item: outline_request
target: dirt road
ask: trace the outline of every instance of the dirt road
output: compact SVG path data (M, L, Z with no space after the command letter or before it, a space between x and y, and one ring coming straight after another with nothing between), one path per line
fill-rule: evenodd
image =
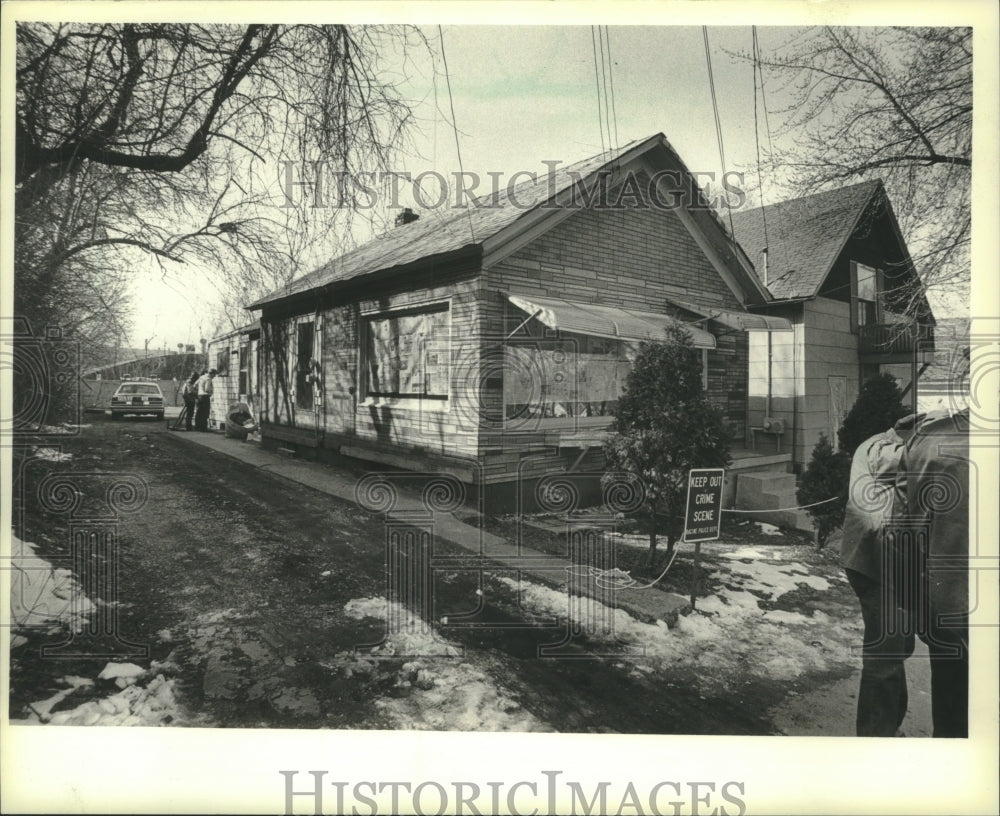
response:
M115 623L116 638L77 635L77 650L102 657L41 656L40 648L66 639L67 611L60 624L38 612L15 632L11 671L11 718L28 722L288 728L358 728L706 734L851 734L858 661L849 648L861 638L856 603L830 555L800 544L721 542L704 554L709 578L696 612L680 618L675 628L634 620L621 611L601 610L605 627L568 638L574 608L558 588L492 569L446 571L435 576L431 626L405 607L386 601L386 523L349 504L195 445L154 422L111 423L99 416L78 435L27 441L15 454L15 535L28 553L54 566L48 582L67 598L69 581L91 590L93 609ZM119 501L115 525L118 582L98 581L112 564L99 553L75 564L69 559L71 535L98 526L99 507L121 481L139 484L146 500ZM926 668L911 660L912 709L906 729L909 736L927 733ZM100 676L108 663L134 665L133 676ZM77 503L52 501L56 482L68 483ZM555 656L539 657L541 648L564 642ZM41 610L41 589L26 602Z

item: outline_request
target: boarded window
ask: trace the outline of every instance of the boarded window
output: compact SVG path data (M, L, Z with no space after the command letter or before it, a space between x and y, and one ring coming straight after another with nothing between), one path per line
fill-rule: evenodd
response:
M313 409L314 396L313 357L314 335L314 323L310 321L297 323L297 340L296 387L296 403L297 407L309 410Z
M384 398L418 398L444 400L448 398L450 363L448 304L437 304L431 307L376 315L364 319L362 337L366 376L366 396Z

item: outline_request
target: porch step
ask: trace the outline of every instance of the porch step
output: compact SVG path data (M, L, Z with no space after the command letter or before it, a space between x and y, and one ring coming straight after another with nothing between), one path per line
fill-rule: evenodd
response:
M776 494L795 493L796 487L796 478L794 474L768 471L739 474L737 486L737 506L740 506L741 501L752 501L755 496L765 493Z
M811 519L805 511L786 509L796 507L798 503L796 496L796 480L794 474L766 472L740 474L737 483L735 510L771 511L748 514L748 518L784 527L810 532L814 530Z

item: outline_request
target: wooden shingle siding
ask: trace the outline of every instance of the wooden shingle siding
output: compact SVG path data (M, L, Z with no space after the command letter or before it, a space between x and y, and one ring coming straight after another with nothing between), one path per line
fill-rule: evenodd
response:
M278 423L311 428L315 417L326 437L325 446L334 448L359 439L395 448L399 452L475 456L478 450L478 406L474 386L480 352L480 279L466 275L463 280L450 280L437 286L366 294L362 289L351 302L321 309L322 404L320 413L297 410L282 384L275 381L277 363L273 354L268 357L268 416ZM411 399L366 401L363 377L359 376L361 321L368 315L443 302L449 304L451 377L447 403ZM282 332L290 339L297 317L263 321L269 336Z
M506 292L555 297L627 309L669 312L668 297L678 297L741 311L742 306L675 213L662 209L631 208L623 210L581 210L486 272L485 324L490 332L501 332L505 324ZM745 332L720 335L717 349L708 352L708 398L720 409L735 441L742 445L746 432L748 344ZM486 481L500 480L531 471L536 477L545 471L541 463L525 471L513 455L497 452L510 443L495 434L483 434L481 456ZM551 440L516 435L518 451L543 451ZM588 452L578 468L603 469L603 451L597 446ZM490 393L491 404L502 408L502 382L496 381ZM580 452L575 449L566 463L570 464Z
M647 311L661 311L667 307L665 298L674 295L738 310L742 307L675 213L666 210L629 208L622 210L578 210L550 231L488 271L489 287Z
M469 252L449 267L415 266L407 271L373 270L372 276L317 288L309 300L301 293L264 307L262 319L263 417L278 426L301 429L313 427L322 438L318 451L337 452L413 469L439 468L517 491L519 480L532 480L575 465L577 473L596 475L605 467L598 429L604 421L588 423L579 436L542 427L513 429L504 422L504 340L511 327L507 293L544 296L633 310L673 314L669 297L740 311L743 306L675 212L659 208L622 209L580 209L484 271ZM447 302L450 340L450 381L447 401L401 397L367 400L361 348L367 316ZM746 435L748 344L745 332L720 334L716 349L707 352L708 397L722 412L736 442ZM296 322L310 312L320 319L321 398L317 412L297 410L293 396Z

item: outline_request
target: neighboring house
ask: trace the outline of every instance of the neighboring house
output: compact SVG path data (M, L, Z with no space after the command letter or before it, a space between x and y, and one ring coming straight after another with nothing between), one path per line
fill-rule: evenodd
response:
M248 404L252 414L256 417L260 401L259 360L258 353L260 334L259 324L255 322L210 340L208 344L208 368L216 368L217 374L213 382L214 391L208 425L213 428L224 428L228 407L235 402L244 402Z
M921 363L916 395L918 410L925 412L944 410L953 413L966 407L970 396L970 351L973 340L970 336L971 322L969 318L942 317L937 319L934 331L934 357Z
M838 428L857 397L860 384L883 370L894 375L911 400L916 400L914 384L934 346L934 321L882 182L875 180L731 215L736 237L774 298L758 311L787 318L795 326L792 335L750 334L750 427L770 426L778 432L764 435L760 444L792 451L795 470L805 466L821 433L836 443ZM917 291L915 317L903 317L904 302L913 291Z
M495 193L471 208L400 214L396 228L248 306L260 312L262 389L259 407L264 445L286 446L317 459L340 454L416 471L449 473L482 489L492 507L512 506L531 491L539 478L556 472L597 473L604 467L601 446L638 341L662 337L666 326L679 324L677 300L707 312L684 321L703 358L703 378L710 398L722 409L738 450L747 438L748 325L789 332L787 320L747 314L746 307L771 300L751 264L708 208L684 164L661 134ZM790 456L757 457L743 450L742 467L787 466Z

